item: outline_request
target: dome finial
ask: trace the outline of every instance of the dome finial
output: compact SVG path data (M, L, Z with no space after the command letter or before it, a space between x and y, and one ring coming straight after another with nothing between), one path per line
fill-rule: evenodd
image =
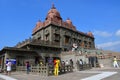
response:
M90 30L87 34L92 37L94 37L94 36Z
M56 9L54 5L54 3L52 3L52 9Z
M68 20L70 20L69 16L67 19Z
M38 21L39 22L41 22L40 18Z

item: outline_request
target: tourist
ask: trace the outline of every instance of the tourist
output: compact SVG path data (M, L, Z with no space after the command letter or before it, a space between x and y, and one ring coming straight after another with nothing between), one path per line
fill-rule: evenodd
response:
M73 69L73 61L74 60L70 59L70 65Z
M62 60L61 65L62 68L65 67L65 62L63 61Z
M28 61L26 63L27 74L29 74L30 70L30 65Z
M54 75L57 76L58 76L59 73L60 61L59 59L55 59L54 62Z
M49 68L53 68L54 67L53 64L53 58L51 57L49 58L48 59L48 64Z
M80 59L79 64L80 66L80 70L84 69L83 68L83 61L84 60Z
M119 66L117 62L116 56L114 56L113 63L114 68L117 68L115 67L119 68Z
M7 65L6 63L7 68L7 72L9 76L11 73L11 67L12 65L11 61L8 61Z
M40 60L40 66L43 66L43 61Z
M67 59L65 62L65 66L69 66L70 65Z
M70 63L67 59L65 62L65 66L68 72L69 65L70 67Z
M79 70L80 69L79 60L76 61L77 69Z

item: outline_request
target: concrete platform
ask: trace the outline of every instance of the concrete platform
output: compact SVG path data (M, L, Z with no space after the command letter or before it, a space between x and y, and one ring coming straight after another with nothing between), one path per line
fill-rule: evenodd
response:
M120 69L116 68L112 68L108 67L106 68L94 68L89 70L81 71L74 71L74 72L61 75L57 76L47 76L36 74L28 74L21 72L12 72L10 76L7 77L14 78L10 80L93 80L90 78L94 78L94 80L120 80L120 76L119 78L120 74ZM3 78L1 79L0 80L8 80ZM3 73L4 76L8 76L6 75ZM102 78L97 78L100 77Z

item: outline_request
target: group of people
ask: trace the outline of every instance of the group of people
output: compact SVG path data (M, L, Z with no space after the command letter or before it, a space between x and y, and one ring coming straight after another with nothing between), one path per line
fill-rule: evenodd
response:
M11 75L12 68L12 64L13 65L11 61L9 60L10 61L6 62L6 73L7 75ZM30 65L28 61L26 63L26 71L28 75L30 71Z
M73 68L73 60L71 58L68 62L68 60L64 61L61 61L61 60L57 58L53 59L54 58L48 58L48 64L49 68L53 68L54 70L54 75L57 76L59 74L60 68L64 68L66 66L71 65Z
M48 64L49 64L50 67L52 63L53 62L54 74L56 76L58 76L60 70L59 69L60 67L64 67L70 65L73 67L73 60L71 58L68 62L68 60L64 61L60 61L60 59L54 59L53 61L50 59ZM7 73L9 76L11 73L12 68L12 64L11 61L9 61L6 63L6 67ZM28 60L25 64L26 68L26 73L29 74L30 70L30 64Z
M59 73L59 69L61 65L61 67L63 67L68 65L71 65L73 67L73 60L71 59L69 61L67 60L66 61L60 61L59 59L54 59L54 60L52 60L50 59L49 63L52 63L53 61L54 75L58 76ZM11 67L12 67L12 64L11 61L9 61L6 63L6 70L7 70L7 73L9 75L11 74L11 70L13 69ZM113 65L116 68L116 67L119 68L119 66L115 55L113 59ZM26 71L28 75L30 71L30 63L28 61L26 62ZM78 61L78 64L80 64L81 67L83 65L83 62L82 59L81 59ZM81 68L82 68L82 67Z
M73 67L73 60L71 58L70 60L62 61L62 64L60 65L68 66L69 65Z
M81 70L83 69L83 64L84 64L82 59L78 60L77 59L76 65L77 63L77 68Z
M73 69L73 60L71 58L68 62L68 60L64 61L59 62L61 61L58 59L56 60L54 60L54 75L58 76L59 70L60 67L71 66L72 66Z

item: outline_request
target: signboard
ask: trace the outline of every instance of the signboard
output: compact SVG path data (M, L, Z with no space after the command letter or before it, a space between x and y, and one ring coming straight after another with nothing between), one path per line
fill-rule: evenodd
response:
M7 64L9 60L12 64L16 64L16 59L6 59L6 64Z

